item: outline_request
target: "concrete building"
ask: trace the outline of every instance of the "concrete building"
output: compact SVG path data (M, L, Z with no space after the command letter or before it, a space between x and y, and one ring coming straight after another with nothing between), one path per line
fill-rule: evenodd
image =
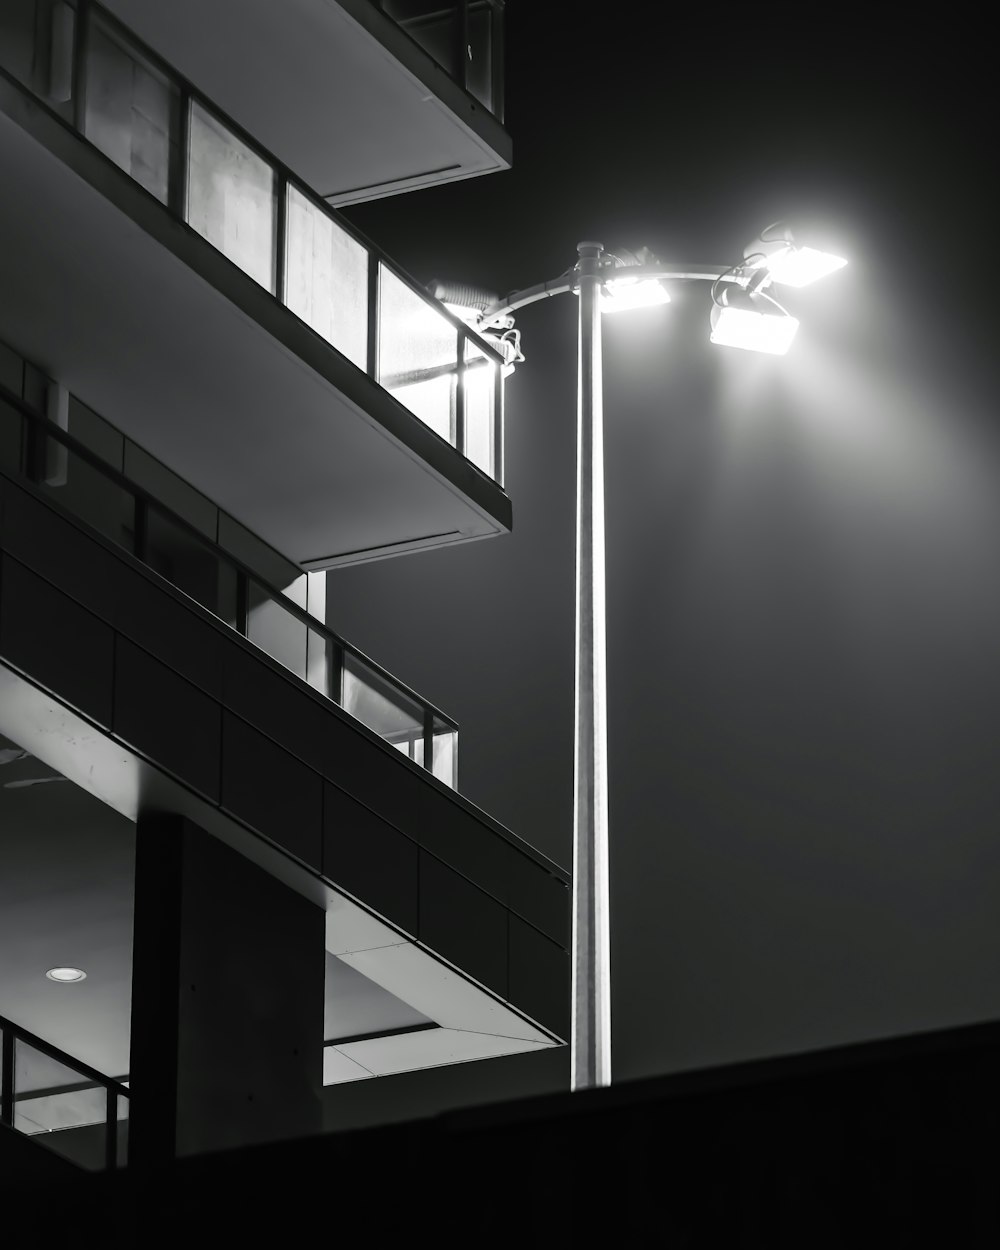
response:
M566 874L460 795L456 724L336 632L337 604L327 598L325 569L504 534L512 524L503 482L503 341L478 337L337 214L340 206L507 168L512 148L502 125L502 1L228 0L13 0L0 11L0 803L0 995L4 1124L92 1167L140 1163L321 1132L322 1086L559 1045L567 1038L569 905ZM399 604L399 629L421 607Z

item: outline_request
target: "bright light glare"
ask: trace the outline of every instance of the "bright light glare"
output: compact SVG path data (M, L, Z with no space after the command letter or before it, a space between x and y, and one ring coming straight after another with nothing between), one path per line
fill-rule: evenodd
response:
M781 284L796 287L802 287L843 267L848 262L843 258L808 247L790 247L773 253L767 258L766 263L773 280Z
M447 301L442 301L443 307L467 324L474 328L477 326L479 318L479 310L475 307L469 306Z
M714 304L711 313L711 339L713 343L778 355L786 354L799 326L798 320L788 315L762 313L747 309Z
M600 299L600 306L602 313L615 313L639 308L659 306L671 302L669 293L656 278L639 280L632 276L609 280L602 289Z

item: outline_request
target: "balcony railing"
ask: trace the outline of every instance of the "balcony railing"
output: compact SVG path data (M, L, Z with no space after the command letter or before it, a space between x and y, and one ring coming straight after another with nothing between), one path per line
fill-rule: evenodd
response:
M31 1137L51 1150L90 1170L113 1169L127 1164L130 1092L126 1085L107 1077L0 1015L0 1123Z
M406 0L370 0L373 5L388 16L427 53L465 90L502 122L504 109L503 87L504 79L504 0Z
M314 331L488 476L502 482L502 357L494 347L441 305L177 73L92 0L19 0L18 5L0 7L0 69L30 88L57 115Z
M36 414L28 404L0 387L0 470L24 478L66 510L143 563L449 787L457 788L458 728L454 722L336 634L301 605L216 544L59 427Z

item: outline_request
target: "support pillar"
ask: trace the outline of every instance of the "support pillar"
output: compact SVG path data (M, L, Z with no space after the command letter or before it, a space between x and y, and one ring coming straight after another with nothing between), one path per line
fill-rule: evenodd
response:
M132 998L130 1166L156 1168L178 1157L315 1134L321 1131L325 912L185 818L159 814L141 817L137 826Z

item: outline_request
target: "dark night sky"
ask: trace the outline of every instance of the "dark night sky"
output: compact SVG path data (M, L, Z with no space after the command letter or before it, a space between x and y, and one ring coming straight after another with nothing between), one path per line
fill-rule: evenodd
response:
M512 172L368 205L350 216L420 280L449 276L511 290L557 274L574 261L578 239L653 249L662 259L728 261L768 222L789 219L800 238L850 257L848 269L786 301L803 325L788 358L758 357L709 345L707 288L678 288L672 306L605 323L615 1080L993 1017L1000 1013L1000 781L996 764L1000 689L1000 477L992 277L994 147L983 35L955 17L944 31L815 17L804 23L763 8L751 23L719 8L687 26L664 6L633 6L573 25L570 5L509 4L508 114L516 160ZM332 574L333 624L460 721L463 792L560 863L571 858L575 301L565 295L519 315L526 358L507 388L507 484L516 517L513 536ZM486 1063L460 1079L487 1097L563 1079L551 1062L542 1081Z

